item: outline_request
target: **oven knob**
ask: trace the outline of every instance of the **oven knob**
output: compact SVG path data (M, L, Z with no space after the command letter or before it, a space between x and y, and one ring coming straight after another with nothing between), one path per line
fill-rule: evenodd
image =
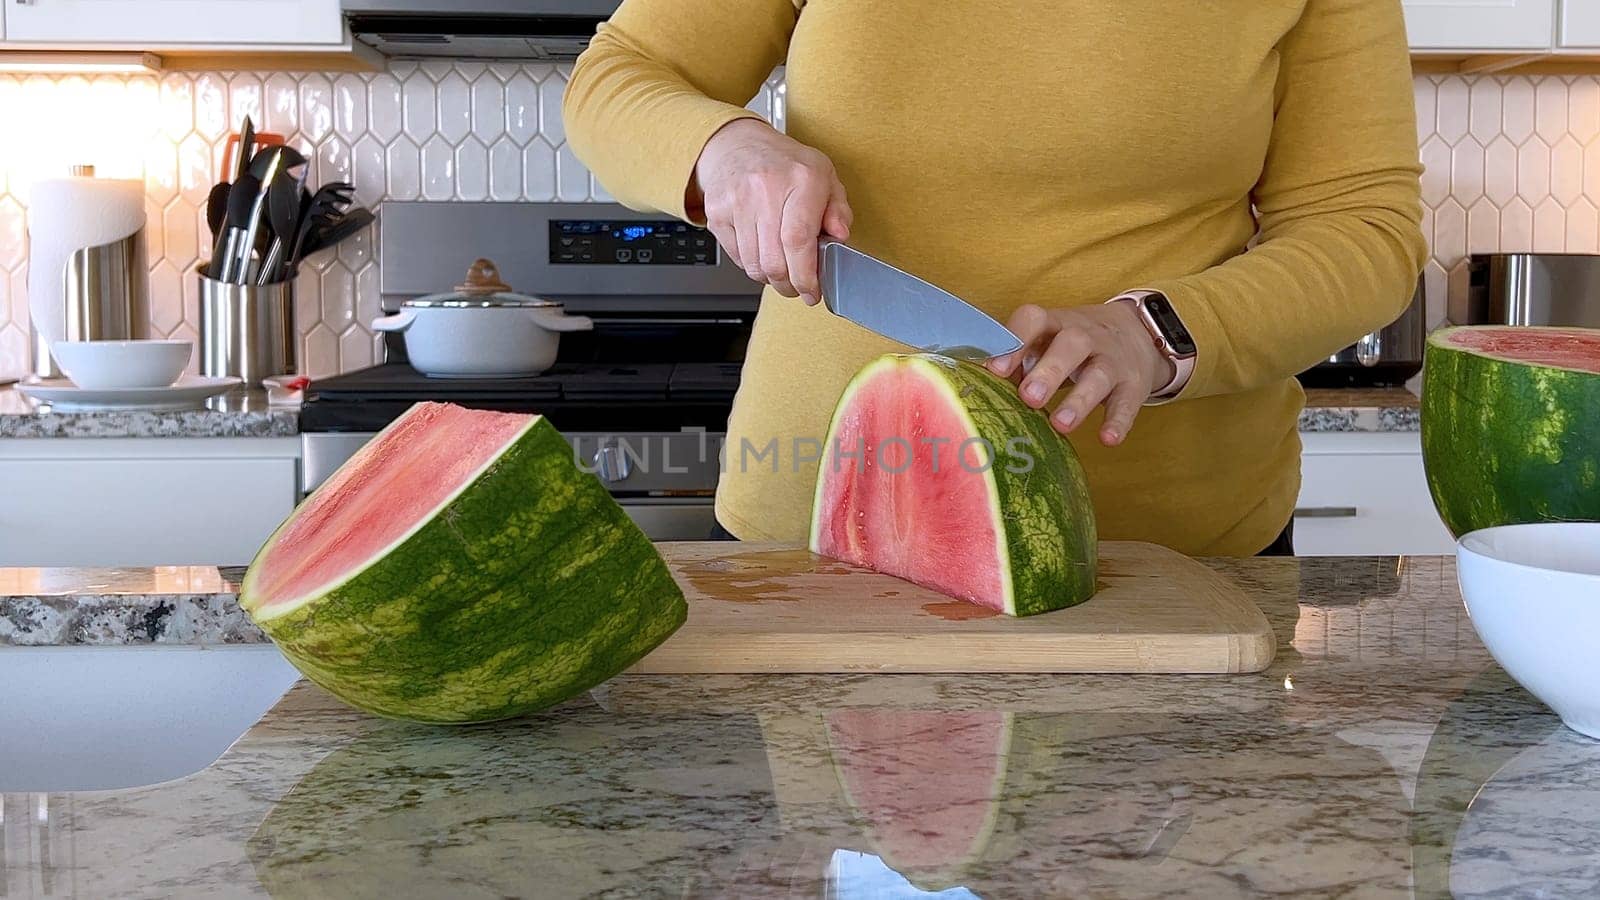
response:
M1362 337L1356 344L1356 359L1364 367L1372 367L1381 361L1383 349L1381 336L1380 332L1372 332Z
M613 445L599 447L594 457L593 462L597 476L604 482L620 482L631 476L631 464L627 456L620 447Z

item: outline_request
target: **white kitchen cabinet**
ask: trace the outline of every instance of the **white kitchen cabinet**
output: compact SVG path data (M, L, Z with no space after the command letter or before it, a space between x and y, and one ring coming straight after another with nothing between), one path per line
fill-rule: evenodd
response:
M1295 516L1295 550L1303 556L1355 555L1417 555L1454 553L1454 541L1435 511L1424 476L1418 433L1303 433L1302 484Z
M1403 0L1409 43L1414 51L1453 52L1478 52L1548 50L1555 44L1556 0ZM1590 5L1595 0L1582 0L1582 5Z
M1600 0L1564 0L1561 13L1560 44L1563 48L1600 49Z
M203 46L210 47L278 45L297 46L338 45L345 39L340 0L7 0L4 40L18 49L27 46L124 46L147 50L169 47Z
M298 500L300 443L296 438L133 439L0 439L0 467L6 485L0 493L0 566L246 565Z

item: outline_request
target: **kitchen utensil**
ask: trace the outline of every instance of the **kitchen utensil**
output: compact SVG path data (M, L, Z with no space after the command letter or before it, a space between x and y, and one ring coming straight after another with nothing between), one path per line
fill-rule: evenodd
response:
M1011 618L897 579L817 556L802 549L763 544L696 542L659 545L689 601L688 621L674 636L629 671L636 673L849 673L853 672L1178 673L1235 673L1260 671L1270 665L1275 653L1275 634L1263 615L1238 588L1206 567L1161 546L1109 541L1100 544L1100 591L1081 606L1025 619Z
M228 199L232 184L224 181L213 186L208 195L206 207L207 224L214 243L219 238L227 217Z
M239 377L249 387L260 387L264 378L297 372L296 331L294 324L294 281L288 280L262 285L237 284L210 278L206 266L196 270L199 282L200 372L205 375Z
M1313 388L1334 388L1400 386L1421 371L1426 334L1426 280L1419 277L1409 306L1394 322L1367 335L1299 375L1301 385Z
M284 259L298 223L301 206L301 195L306 174L303 169L301 176L295 177L281 171L268 192L268 221L271 233L271 239L264 257L255 283L264 284L282 280L286 277Z
M1600 305L1595 298L1600 295L1600 255L1511 253L1472 256L1469 262L1468 291L1450 299L1449 316L1452 323L1460 325L1495 324L1600 328Z
M222 174L225 181L233 181L248 171L254 150L255 136L254 127L250 118L247 114L243 119L240 131L236 134L230 134L224 156L233 160L232 172L226 171Z
M259 181L247 172L234 183L229 192L228 210L224 220L222 233L218 240L208 270L217 274L218 281L235 282L239 279L241 261L247 262L251 246L245 242L248 236L247 226L253 210L255 198L260 188Z
M149 272L144 235L146 224L143 180L96 178L92 166L75 166L67 177L41 179L33 183L27 211L28 252L27 295L31 373L40 379L59 376L49 346L59 340L125 340L149 336Z
M239 385L240 379L185 376L172 385L161 387L98 389L83 388L58 379L18 385L18 391L40 403L48 403L55 411L120 410L177 410L198 408L209 398L225 392Z
M90 390L164 387L173 384L183 372L193 353L192 342L179 340L141 340L123 341L99 340L95 341L58 341L51 345L51 352L61 370L76 386Z
M306 250L312 233L325 227L344 213L354 198L354 186L343 182L331 182L318 189L303 206L302 213L288 259L290 269L298 269L299 264L308 254Z
M269 152L258 153L252 160L250 167L251 174L264 181L269 181L268 177L272 170L285 171L305 165L307 161L306 157L293 147L284 144L267 147Z
M1457 555L1458 579L1472 625L1495 660L1526 689L1551 707L1570 729L1600 740L1600 643L1600 527L1600 523L1561 522L1502 526L1468 533L1459 540Z
M303 253L308 256L337 245L371 225L375 220L374 214L366 208L357 208L351 210L324 228L313 233L308 240L308 244Z
M414 369L428 376L443 378L525 377L542 373L554 363L559 345L559 332L590 331L594 323L587 317L566 315L560 303L514 293L500 279L498 269L490 260L479 259L469 268L467 281L452 292L403 301L400 312L374 321L374 331L403 333L407 355Z
M830 311L874 332L917 349L962 359L980 361L1020 350L1022 342L999 322L957 297L910 274L837 241L825 239L820 242L821 283L824 302Z
M255 249L262 231L269 227L266 223L267 196L269 188L283 168L287 147L270 147L252 161L250 177L257 179L259 183L244 227L246 232L235 278L231 279L237 283L249 283L255 273L250 256ZM263 158L267 159L260 169L264 173L258 176L256 162ZM245 181L241 179L235 189Z

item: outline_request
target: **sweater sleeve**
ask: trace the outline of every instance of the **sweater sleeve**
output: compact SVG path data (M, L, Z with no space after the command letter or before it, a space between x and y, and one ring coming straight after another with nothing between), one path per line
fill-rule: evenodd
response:
M697 222L703 218L698 208L686 208L687 191L699 153L714 132L735 119L760 117L744 107L784 57L803 0L626 0L598 33L574 66L562 105L567 138L575 154L619 201L634 209L660 211Z
M1308 0L1301 20L1282 41L1273 129L1263 171L1252 196L1260 224L1254 248L1206 271L1145 286L1165 292L1192 334L1198 350L1195 368L1178 399L1245 391L1290 377L1399 316L1411 299L1428 248L1420 229L1421 205L1413 90L1401 5L1397 0Z

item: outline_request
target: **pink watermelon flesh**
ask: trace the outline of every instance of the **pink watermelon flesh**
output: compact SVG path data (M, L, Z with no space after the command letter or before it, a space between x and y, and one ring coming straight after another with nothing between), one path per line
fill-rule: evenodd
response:
M832 436L836 444L852 452L866 447L864 462L842 459L837 471L824 462L818 507L834 511L816 536L814 550L824 556L858 562L870 560L872 569L997 610L1005 611L1005 594L990 487L982 471L978 446L962 443L975 435L969 425L944 397L942 387L912 367L900 367L871 378L858 388L848 413ZM881 445L883 461L898 472L879 465ZM909 468L905 464L908 450L913 455Z
M1600 332L1553 328L1530 328L1506 327L1494 328L1460 329L1449 334L1448 340L1451 345L1507 360L1543 366L1564 368L1584 372L1600 374Z
M357 455L306 501L306 506L258 564L260 611L294 601L341 582L429 519L534 421L535 416L475 411L448 404L419 403L359 451Z
M827 715L828 734L836 770L851 807L870 829L874 849L903 875L955 867L971 862L983 854L993 830L1009 752L1009 728L1005 714L998 711L867 710L838 711Z

